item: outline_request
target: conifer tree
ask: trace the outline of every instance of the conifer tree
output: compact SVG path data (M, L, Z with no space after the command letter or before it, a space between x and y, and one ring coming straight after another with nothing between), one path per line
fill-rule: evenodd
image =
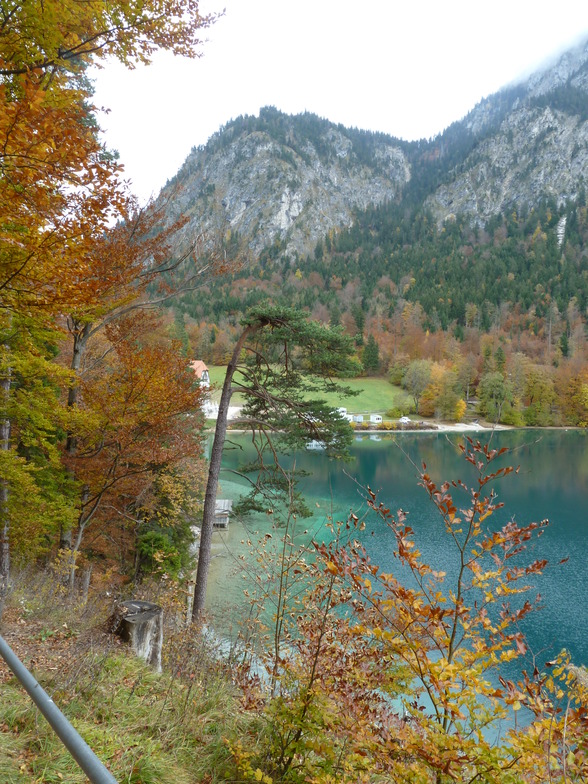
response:
M336 410L319 397L321 393L337 391L343 396L353 392L335 381L337 377L356 375L359 369L352 358L353 347L350 338L340 330L326 327L309 320L299 310L262 305L250 310L241 323L243 328L228 365L223 386L211 455L205 496L193 609L193 619L197 620L204 608L209 567L217 490L227 427L229 404L233 393L238 390L246 401L238 421L240 425L251 429L259 441L268 439L282 450L304 447L309 440L317 440L323 443L329 455L336 457L346 456L353 432Z
M379 349L374 337L371 333L364 348L362 360L364 369L368 375L376 374L380 368L380 362Z

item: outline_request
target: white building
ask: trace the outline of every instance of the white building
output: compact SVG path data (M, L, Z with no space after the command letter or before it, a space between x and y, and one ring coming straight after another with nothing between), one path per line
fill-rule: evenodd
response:
M194 372L200 383L200 386L208 388L210 385L210 380L208 367L206 365L202 360L195 360L190 363L190 367Z

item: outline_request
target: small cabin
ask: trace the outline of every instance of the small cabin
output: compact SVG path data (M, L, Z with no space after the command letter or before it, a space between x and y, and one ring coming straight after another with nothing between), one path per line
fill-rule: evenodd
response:
M370 417L370 424L381 424L383 420L382 416L378 414L371 414Z
M190 363L190 367L193 371L199 381L201 387L210 387L210 382L209 371L207 365L201 360L195 360Z
M360 424L362 424L364 420L364 418L362 414L358 414L353 416L353 422Z
M213 525L214 529L221 529L225 530L229 528L229 520L232 509L233 502L229 499L217 499L215 503L215 513Z

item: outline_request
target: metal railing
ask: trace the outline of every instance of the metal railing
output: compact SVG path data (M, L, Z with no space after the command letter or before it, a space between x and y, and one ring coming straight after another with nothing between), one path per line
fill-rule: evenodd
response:
M0 654L20 682L72 756L93 784L117 784L116 780L94 753L43 689L14 653L4 639L0 635Z

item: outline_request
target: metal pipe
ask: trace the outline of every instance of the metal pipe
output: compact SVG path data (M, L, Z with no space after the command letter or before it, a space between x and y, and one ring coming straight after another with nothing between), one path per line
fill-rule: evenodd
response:
M43 689L14 653L4 639L0 635L0 654L27 692L80 767L93 784L118 784L116 780L94 753Z

